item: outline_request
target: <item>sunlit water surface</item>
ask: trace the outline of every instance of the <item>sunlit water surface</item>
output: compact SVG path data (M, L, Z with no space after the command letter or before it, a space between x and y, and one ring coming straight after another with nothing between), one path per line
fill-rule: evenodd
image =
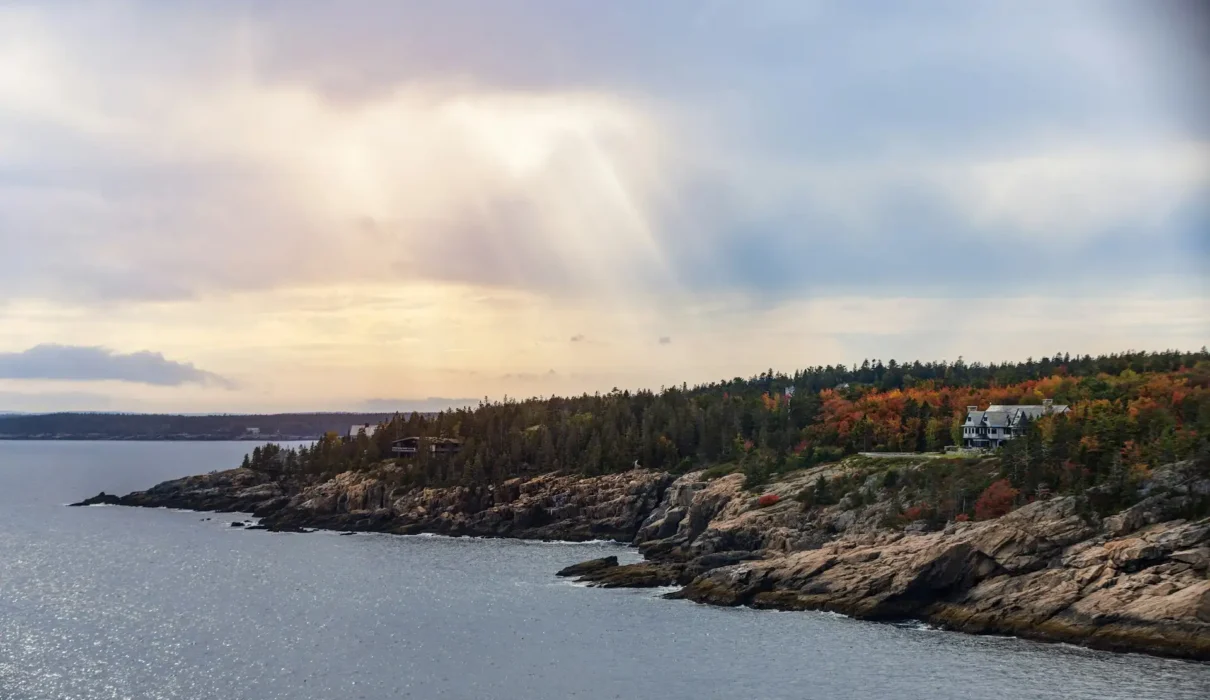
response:
M753 699L954 698L1210 699L1210 666L1002 638L965 636L921 627L866 623L832 615L712 608L658 598L659 591L588 589L557 579L552 572L571 563L611 553L634 559L633 551L609 544L562 544L379 535L279 534L228 527L237 516L112 507L67 508L62 505L103 490L124 493L174 477L236 465L250 443L0 442L0 697L6 700L127 698L148 699L512 698L561 700L567 698Z

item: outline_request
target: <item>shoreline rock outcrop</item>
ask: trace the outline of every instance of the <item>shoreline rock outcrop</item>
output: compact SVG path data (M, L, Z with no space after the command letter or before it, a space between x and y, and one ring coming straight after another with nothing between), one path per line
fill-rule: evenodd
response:
M119 496L102 491L96 496L75 503L69 504L72 507L77 507L97 505L121 505L121 499Z
M1033 502L992 521L947 523L943 528L887 527L893 500L875 493L864 507L845 501L826 507L805 507L792 498L820 478L835 476L836 465L809 470L767 487L781 498L762 499L743 491L739 474L707 481L700 472L683 476L669 486L663 501L644 522L634 542L649 561L631 566L629 576L644 584L655 572L684 586L667 597L714 605L793 610L826 610L868 620L918 619L954 631L1011 635L1046 641L1061 641L1096 648L1210 661L1210 518L1184 518L1191 503L1210 494L1210 481L1187 462L1158 469L1152 481L1167 484L1133 507L1102 520L1079 497L1067 496ZM595 585L623 580L629 572L592 572L580 579Z
M331 530L580 541L609 540L636 545L646 561L622 565L612 556L568 567L557 573L600 587L682 587L668 596L706 604L792 610L828 610L868 620L918 619L956 631L997 634L1210 661L1210 519L1191 506L1210 496L1210 478L1187 462L1156 470L1137 505L1107 517L1097 516L1080 496L1065 496L1036 501L995 520L938 524L896 521L901 505L881 477L864 479L861 490L827 505L808 505L795 499L813 484L847 473L844 462L793 473L766 487L765 497L744 491L740 474L711 479L702 471L679 477L643 469L596 477L545 474L479 487L412 488L391 465L307 483L244 468L174 480L120 498L103 493L73 506L99 503L255 514L258 528L282 531Z
M563 577L568 577L575 576L580 577L620 566L617 556L609 556L583 562L566 567L556 572L556 576Z
M345 472L318 483L302 483L246 468L242 468L162 482L148 490L117 497L102 494L81 504L104 497L104 502L128 506L163 507L203 511L252 513L266 530L285 531L320 529L408 534L430 533L450 535L573 541L606 540L631 543L644 519L661 501L672 476L662 472L638 470L590 478L559 474L546 474L510 480L494 486L432 488L413 488L401 485L401 471L387 465L370 471Z

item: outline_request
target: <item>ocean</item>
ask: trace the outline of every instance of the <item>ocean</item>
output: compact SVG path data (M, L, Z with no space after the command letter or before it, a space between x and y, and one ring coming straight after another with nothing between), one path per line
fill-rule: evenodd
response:
M248 531L228 526L243 516L114 507L66 508L65 504L104 491L122 494L166 479L236 466L251 442L0 442L0 698L7 700L191 699L258 700L440 698L540 700L638 698L829 699L1170 699L1210 697L1210 665L1018 640L942 632L917 624L875 624L827 614L715 608L659 598L661 591L590 589L553 576L561 566L609 554L636 561L635 551L612 543L570 544L423 536L301 534Z

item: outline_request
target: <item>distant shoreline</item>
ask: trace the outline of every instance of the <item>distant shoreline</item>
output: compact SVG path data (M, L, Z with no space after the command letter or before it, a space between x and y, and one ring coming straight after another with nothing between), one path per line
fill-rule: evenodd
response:
M307 413L251 415L232 414L204 415L70 413L50 414L0 414L0 440L75 441L236 441L257 443L295 441L316 441L326 434L348 435L352 430L380 424L398 414L384 413Z
M59 441L152 442L273 442L314 441L320 439L321 435L266 435L244 436L198 435L176 436L172 435L158 436L116 436L94 435L58 435L54 436L34 435L0 435L0 441L35 441L44 442Z

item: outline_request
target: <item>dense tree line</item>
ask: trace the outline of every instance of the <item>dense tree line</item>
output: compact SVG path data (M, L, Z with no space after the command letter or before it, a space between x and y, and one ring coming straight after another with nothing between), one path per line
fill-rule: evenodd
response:
M249 458L249 465L323 475L351 469L366 469L391 457L391 440L401 437L458 438L464 443L456 456L433 456L423 449L417 456L398 460L413 485L491 484L523 474L560 470L592 475L622 471L638 466L679 472L722 464L746 472L751 486L780 473L861 451L936 451L959 442L967 405L1037 404L1048 398L1072 406L1069 414L1042 418L1030 426L1027 435L1002 450L1005 476L1024 498L1041 488L1072 489L1112 483L1126 485L1160 464L1205 453L1210 432L1210 353L1200 352L1129 353L1092 358L1063 356L1003 365L867 361L857 368L817 367L787 375L766 372L754 377L704 385L543 399L487 401L472 409L392 417L373 436L347 440L334 433L299 451L265 450Z

